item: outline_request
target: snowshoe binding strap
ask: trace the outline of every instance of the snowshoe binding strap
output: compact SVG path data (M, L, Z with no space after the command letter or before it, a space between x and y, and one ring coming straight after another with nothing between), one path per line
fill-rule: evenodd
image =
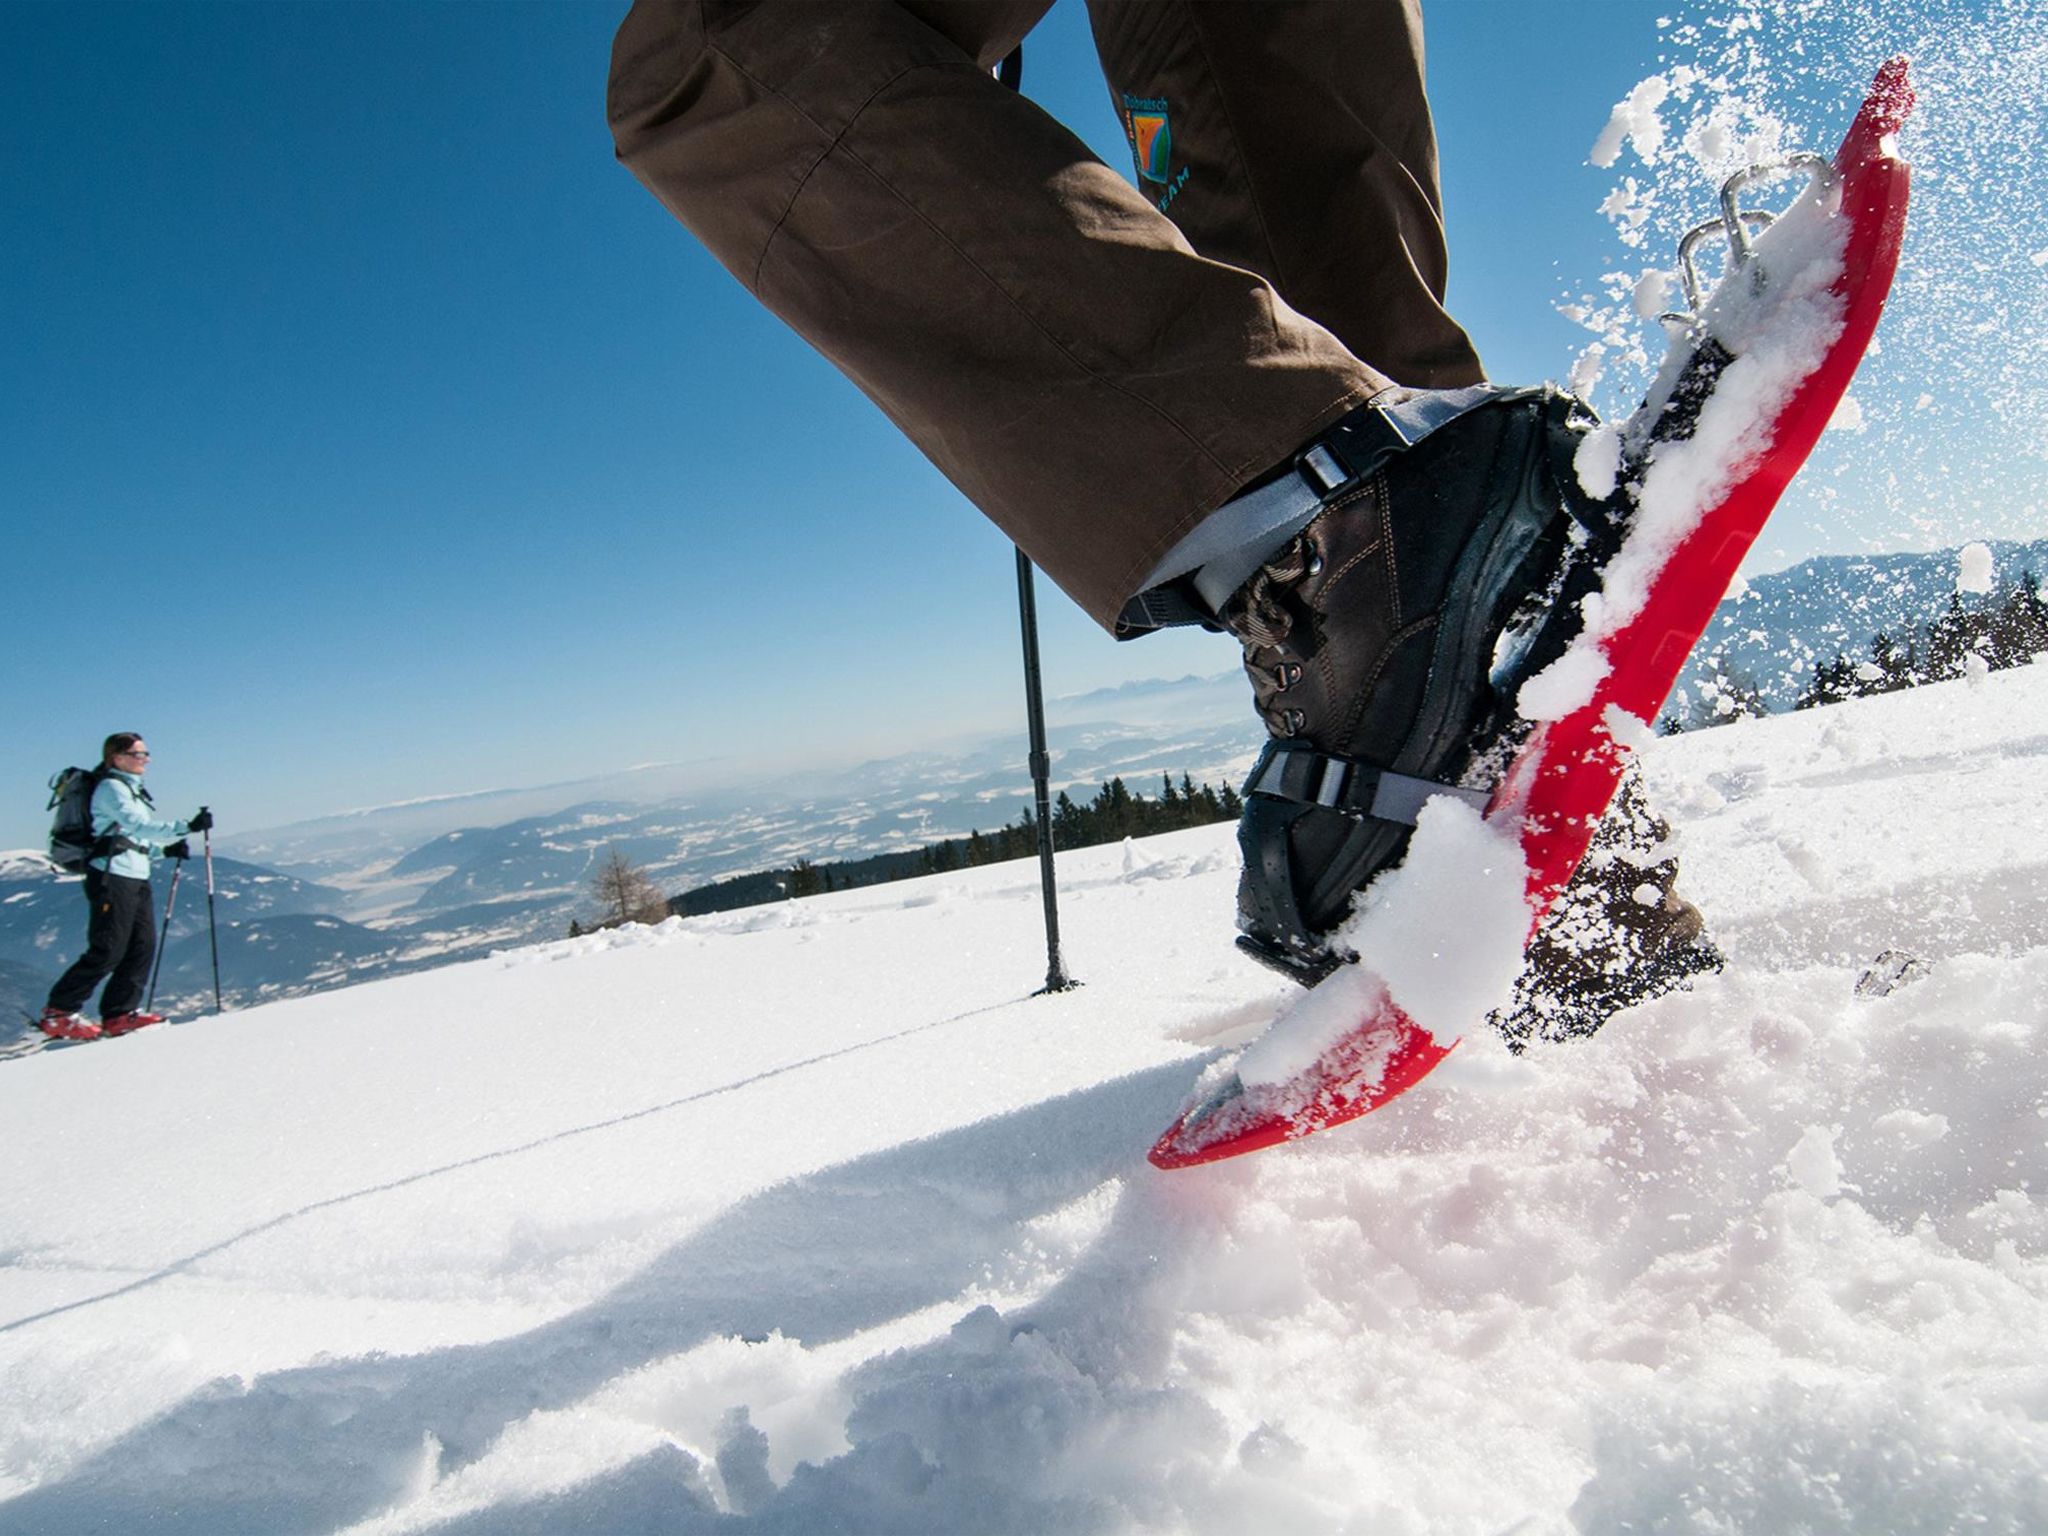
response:
M1305 986L1315 985L1352 957L1328 944L1325 935L1348 907L1357 869L1377 866L1390 846L1405 840L1430 797L1447 794L1483 812L1489 799L1485 791L1445 785L1320 751L1302 739L1269 741L1246 782L1239 840L1244 860L1239 893L1240 949ZM1304 886L1298 843L1305 833L1330 846L1327 857L1308 861L1325 872L1312 888Z
M1435 794L1452 796L1483 812L1488 802L1487 792L1446 785L1398 773L1361 761L1326 754L1299 740L1270 741L1253 769L1243 792L1246 798L1260 796L1318 806L1358 818L1368 817L1414 828L1424 803Z

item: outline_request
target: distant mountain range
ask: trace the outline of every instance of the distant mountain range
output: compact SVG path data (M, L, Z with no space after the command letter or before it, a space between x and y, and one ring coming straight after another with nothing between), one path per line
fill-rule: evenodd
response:
M223 993L229 1007L450 962L566 933L571 919L595 915L587 889L597 860L615 845L671 894L732 875L813 859L839 859L915 848L1015 820L1031 795L1021 720L1015 737L978 739L869 762L830 776L788 773L732 784L732 774L684 764L542 789L521 789L372 809L221 841L237 855L215 860ZM1263 739L1241 675L1145 684L1052 702L1048 709L1056 784L1088 796L1113 775L1151 792L1164 772L1219 784L1241 780ZM0 1008L38 1010L52 980L84 945L85 912L77 878L62 878L37 854L0 855ZM203 884L194 865L179 888L158 1002L187 1012L212 1006L212 972ZM514 807L530 813L492 824L460 818ZM166 867L156 880L159 916L169 892ZM704 787L662 797L680 777ZM656 795L652 803L619 797L622 791Z
M738 873L906 850L1014 821L1030 798L1021 719L1015 735L956 741L826 774L760 773L733 758L635 769L598 779L371 808L222 841L235 857L215 857L223 995L231 1006L447 963L565 933L572 918L594 915L587 888L596 861L614 844L672 895ZM1722 605L1680 682L1695 698L1721 675L1745 678L1775 710L1791 707L1819 662L1862 654L1877 631L1903 638L1938 614L1956 588L1957 551L1824 558L1756 579ZM1048 705L1055 786L1086 798L1113 775L1150 794L1163 773L1214 783L1239 783L1263 741L1241 673L1121 686ZM83 946L85 914L76 879L59 878L37 854L0 855L0 1009L36 1010L51 981ZM195 864L179 888L159 1000L186 1012L212 1005L212 970L203 882ZM2048 541L1990 546L2004 586L2029 569L2048 576ZM158 874L159 915L171 876Z
M1756 688L1772 711L1788 710L1808 687L1815 667L1833 660L1838 652L1853 660L1868 657L1871 638L1881 632L1901 643L1938 616L1956 590L1960 551L1946 550L1932 553L1818 557L1776 573L1752 578L1744 591L1724 601L1693 652L1673 700L1680 708L1723 675ZM2030 570L2048 586L2048 538L2027 543L1989 541L2000 596ZM1965 606L1994 602L1998 597L1966 595Z

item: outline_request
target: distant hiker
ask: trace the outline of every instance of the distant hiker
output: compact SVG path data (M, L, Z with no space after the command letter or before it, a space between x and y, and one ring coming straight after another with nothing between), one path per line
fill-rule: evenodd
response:
M872 398L945 475L1108 632L1123 639L1177 623L1230 632L1242 645L1255 708L1273 739L1246 793L1240 946L1306 985L1337 965L1327 941L1359 889L1400 857L1422 800L1449 791L1474 800L1507 759L1494 706L1577 632L1580 607L1553 599L1602 515L1573 465L1595 419L1567 394L1491 385L1468 336L1444 309L1447 256L1416 3L1089 3L1096 48L1135 160L1136 184L1105 166L1049 114L993 77L1051 0L713 4L636 0L614 43L608 110L619 158L725 267ZM1586 881L1597 911L1623 914L1571 949L1597 983L1664 949L1699 969L1697 914L1668 892L1669 861L1654 847L1625 850L1642 877Z
M84 889L90 908L88 950L54 985L37 1027L54 1038L80 1040L119 1035L162 1021L162 1016L140 1011L156 945L151 874L154 857L185 858L191 853L184 836L209 830L213 818L204 808L185 821L160 820L143 780L152 755L140 734L123 732L107 737L90 796L90 825L94 841L84 866ZM85 1019L79 1011L104 980L100 1023Z

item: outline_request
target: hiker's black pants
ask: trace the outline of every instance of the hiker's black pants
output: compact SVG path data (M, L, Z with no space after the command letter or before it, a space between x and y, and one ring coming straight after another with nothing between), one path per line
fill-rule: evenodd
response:
M101 1002L101 1017L108 1018L140 1009L156 946L151 882L88 869L83 886L90 906L89 938L87 952L58 980L48 999L49 1006L67 1013L79 1013L103 979L108 981Z

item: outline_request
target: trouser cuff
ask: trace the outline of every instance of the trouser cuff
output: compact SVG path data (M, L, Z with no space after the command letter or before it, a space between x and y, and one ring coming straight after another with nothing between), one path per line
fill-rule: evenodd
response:
M1255 571L1312 522L1332 495L1374 473L1389 458L1457 418L1508 393L1499 387L1482 384L1451 390L1389 390L1354 411L1302 447L1289 460L1209 515L1173 547L1146 578L1143 589L1125 604L1114 631L1121 640L1160 628L1196 624L1218 630L1222 608Z

